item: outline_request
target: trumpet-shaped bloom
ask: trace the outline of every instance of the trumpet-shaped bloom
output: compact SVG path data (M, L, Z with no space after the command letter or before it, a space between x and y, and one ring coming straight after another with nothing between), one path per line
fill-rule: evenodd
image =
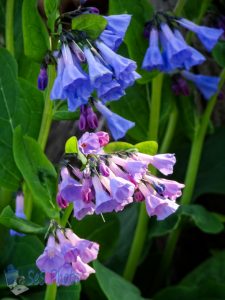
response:
M196 75L187 71L182 71L182 75L188 80L192 81L202 94L206 100L209 100L218 90L220 78L219 77L209 76L200 75Z
M170 28L166 23L162 23L160 26L162 31L162 34L166 40L167 46L166 50L168 59L172 64L176 64L181 65L183 64L185 60L191 57L191 52L187 44L180 39L177 38L174 34Z
M108 23L105 30L101 33L100 38L102 42L110 48L115 51L117 51L123 40L131 19L131 16L126 14L121 14L123 15L117 15L105 16L105 20L106 19Z
M149 46L147 50L142 64L142 68L148 71L150 71L154 69L162 70L163 68L163 59L159 46L159 36L158 31L154 28L153 27L150 33L149 44Z
M186 28L191 31L192 31L197 35L199 39L207 50L210 51L214 48L215 44L217 43L219 38L220 38L224 31L221 29L211 28L209 27L196 25L196 24L186 19L182 18L176 20L180 25Z
M99 101L98 101L94 103L94 104L96 108L105 118L108 126L111 132L114 139L117 140L125 136L126 132L131 128L134 127L135 123L125 119L118 115L112 112L105 106Z

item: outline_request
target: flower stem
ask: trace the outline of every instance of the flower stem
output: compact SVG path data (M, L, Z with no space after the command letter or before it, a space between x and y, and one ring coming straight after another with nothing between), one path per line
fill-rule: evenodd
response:
M44 300L52 300L56 299L57 289L57 288L56 284L50 284L52 285L48 285L46 289L45 296Z
M196 132L194 138L192 146L186 175L185 180L185 187L183 195L181 199L181 205L186 205L190 203L192 198L193 193L197 176L199 166L205 137L210 119L212 112L217 100L218 93L223 85L225 81L225 69L223 69L221 73L220 78L221 78L218 91L211 99L208 103L202 118L201 123ZM182 218L177 224L175 229L169 236L167 242L158 272L158 274L156 277L156 282L155 287L158 287L167 274L172 261L177 242L179 238L181 232L182 226Z
M65 227L71 214L73 210L73 204L71 203L65 210L63 215L61 219L61 222L60 223L62 227Z
M43 114L40 131L39 133L38 142L41 146L41 147L44 151L46 145L49 133L52 120L53 110L53 104L51 99L50 98L50 93L54 82L55 76L55 68L53 65L49 65L48 68L48 77L49 83L47 88L45 92L45 101Z
M148 223L149 218L146 212L144 201L140 206L140 208L137 225L135 230L134 237L132 243L131 248L126 265L124 271L123 275L126 280L132 281L136 271L142 251L143 251L144 243L146 239ZM161 98L161 94L163 79L163 74L161 73L155 77L152 82L152 91L151 104L150 119L148 139L157 141L159 124L160 108Z
M7 0L6 3L6 15L5 34L6 48L13 56L14 54L14 16L14 0Z
M176 106L174 103L174 106L170 115L169 120L166 131L164 136L163 141L159 150L159 153L167 153L169 149L174 135L174 130L175 132L178 116L178 111Z
M161 99L161 95L163 79L163 73L161 73L155 77L152 81L152 88L151 107L150 115L149 130L148 139L157 141L158 136L159 122L160 113Z

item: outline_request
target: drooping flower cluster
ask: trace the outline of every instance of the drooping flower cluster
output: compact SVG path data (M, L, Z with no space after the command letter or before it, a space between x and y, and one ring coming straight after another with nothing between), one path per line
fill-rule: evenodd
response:
M149 165L152 165L165 175L172 174L174 165L176 160L174 154L161 154L153 156L137 152L137 150L116 152L112 154L105 153L102 147L106 145L109 141L108 134L104 132L92 133L86 132L79 141L79 147L81 152L87 156L87 163L84 170L80 171L76 166L69 164L61 170L61 179L57 199L58 204L62 208L67 207L69 203L73 203L74 207L74 216L80 220L85 216L95 213L98 214L123 210L125 206L133 202L145 201L147 211L150 216L157 216L157 220L162 220L171 214L175 212L178 206L175 201L181 194L181 190L185 185L169 180L161 179L153 175L148 169Z
M155 17L151 21L146 24L145 33L149 35L149 46L147 50L143 61L142 68L150 71L154 69L157 69L162 72L169 73L184 69L185 71L181 72L181 76L193 82L197 88L202 94L204 98L208 100L212 95L216 93L218 89L219 79L218 77L199 75L192 74L189 70L193 67L201 64L207 59L196 49L187 44L179 29L179 25L195 33L207 51L211 51L223 33L222 29L213 28L197 25L187 19L175 17L164 13L157 13ZM172 88L176 95L180 94L185 95L189 95L188 87L184 80L179 75L175 77Z
M80 129L96 129L98 124L96 115L92 113L92 109L88 107L85 110L85 105L89 105L90 100L93 93L98 97L100 105L97 105L97 109L106 115L106 119L109 120L108 115L114 115L104 105L110 101L119 100L125 93L125 89L133 84L140 76L136 71L137 66L135 62L116 53L118 48L122 42L125 34L130 22L131 16L126 14L122 15L116 15L104 17L107 22L107 26L96 41L92 41L84 31L74 31L72 30L62 34L60 39L61 43L60 48L57 52L56 56L57 68L57 75L51 93L51 100L67 99L69 111L75 111L81 107L81 114ZM46 70L42 65L38 79L38 86L41 90L45 89L48 80ZM127 130L134 126L134 123L121 118L122 122L126 124L122 134L122 130L119 136L113 135L115 139L121 138L125 135ZM97 12L92 10L92 14Z
M72 284L88 278L90 274L95 273L95 270L88 265L88 263L96 259L98 255L99 250L99 246L97 243L87 240L79 238L71 229L64 229L58 228L55 234L51 234L48 238L47 245L44 250L43 254L40 255L36 261L36 264L40 271L45 273L45 283L48 284L56 283L58 287L59 286L68 286Z

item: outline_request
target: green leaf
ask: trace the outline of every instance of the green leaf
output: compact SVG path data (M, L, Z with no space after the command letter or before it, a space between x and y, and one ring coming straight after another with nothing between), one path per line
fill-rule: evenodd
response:
M16 123L21 125L23 132L32 137L37 138L39 133L42 116L44 105L44 100L43 93L36 88L24 79L20 78L19 80L20 88L20 107L18 107L17 113L15 117Z
M53 115L53 120L59 121L64 120L75 120L79 119L79 111L73 112L68 111L67 103L64 101L62 101L62 102L58 108L54 110ZM57 104L56 105L57 107Z
M43 152L39 144L33 139L27 136L23 136L20 126L14 132L13 144L13 148L14 156L16 163L24 178L33 196L33 198L37 205L41 207L48 217L53 218L58 218L58 211L55 205L55 197L57 182L56 184L57 174L51 162L47 158Z
M225 128L224 126L217 130L216 130L214 134L208 137L204 145L200 166L197 179L195 192L194 195L194 200L201 195L209 193L220 194L225 194L225 186L224 182L225 174L225 167L224 169L225 161L225 153L224 149L225 145Z
M124 142L112 142L108 144L104 147L104 151L108 153L112 153L114 152L128 150L132 148L134 148L134 146L132 144Z
M56 19L58 15L58 7L60 3L60 0L44 0L44 5L45 13L47 17L48 20L47 21L49 27L52 32L54 32L54 24Z
M191 286L195 285L197 286L205 283L205 282L211 280L209 281L215 282L219 284L224 284L225 280L225 251L223 251L205 261L201 264L195 269L186 276L181 282L182 285L190 287Z
M115 249L119 234L120 226L118 218L116 214L106 214L105 217L105 223L101 216L94 215L85 217L81 222L74 219L72 223L72 226L76 232L80 237L94 241L99 243L101 248L99 255L100 260L106 260L109 256L113 254Z
M159 73L157 71L149 72L141 69L141 67L144 57L146 51L148 47L148 40L144 38L143 34L145 22L150 20L153 13L153 9L151 5L148 0L137 1L135 0L126 1L114 0L109 0L109 14L122 14L126 13L132 15L131 22L129 26L124 40L127 46L130 58L137 62L138 66L137 72L141 74L142 78L137 81L140 83L145 83L149 81Z
M66 142L65 147L65 153L72 153L70 154L74 153L72 154L78 153L79 149L78 151L78 145L77 138L74 136L70 137Z
M139 152L151 155L155 155L156 154L158 149L158 145L157 142L153 141L145 141L134 145L134 147L138 149L139 151Z
M139 142L145 140L148 135L149 119L149 104L147 100L147 89L141 85L137 84L126 90L126 95L121 98L120 101L115 101L110 103L110 107L111 107L113 112L117 113L123 117L134 122L135 122L135 126L127 132L127 136L131 137L135 142Z
M99 15L93 14L86 14L75 17L72 21L72 29L81 31L85 31L87 33L88 37L92 39L92 40L96 40L105 28L107 24L107 22L105 18Z
M199 205L192 204L190 205L184 205L180 206L176 213L173 214L164 220L162 221L158 221L154 218L150 219L149 230L149 238L161 236L165 235L170 233L176 229L178 224L178 220L183 216L189 217L192 222L201 230L206 233L211 234L216 234L221 232L224 228L222 221L212 212L207 211L204 207Z
M177 228L179 216L175 213L166 218L165 220L159 221L158 222L156 218L151 218L149 224L149 228L148 237L150 238L162 236L166 235L170 233Z
M12 190L16 190L18 188L19 182L21 178L20 172L15 164L13 157L12 148L12 140L14 129L18 124L15 119L16 113L17 115L17 110L20 106L19 91L19 86L17 80L17 65L15 59L10 55L8 51L2 48L0 51L0 65L5 67L1 68L0 77L0 126L1 130L0 135L0 185Z
M216 234L220 232L224 229L224 227L221 221L213 214L206 210L203 206L197 205L182 205L181 207L181 211L182 215L184 215L190 217L194 222L196 226L204 232L211 234Z
M39 225L27 220L16 217L10 206L6 206L0 215L0 223L6 227L13 229L20 232L31 234L42 234L46 232L46 228L42 227Z
M34 61L23 54L22 54L19 59L18 62L18 67L19 77L20 77L26 80L33 85L36 89L37 91L37 81L40 69L40 64Z
M74 136L70 138L66 141L65 148L65 153L78 154L78 157L81 161L83 165L85 165L87 161L87 160L84 154L79 150L77 138Z
M24 80L17 80L17 64L13 57L4 49L0 49L0 62L4 67L1 72L0 77L0 126L1 130L0 137L0 185L12 190L16 190L21 179L21 175L14 161L12 149L12 144L14 128L18 125L21 124L23 131L29 135L35 138L38 136L42 116L44 101L42 93Z
M212 52L213 57L220 66L224 68L225 66L225 41L219 41L216 45Z
M23 34L24 44L24 49L25 55L36 61L41 62L49 48L49 38L47 30L41 17L38 12L37 5L37 0L23 0L22 15Z
M225 278L225 253L224 251L210 258L201 264L195 269L186 276L180 283L180 284L173 287L169 287L161 291L154 296L154 300L178 300L182 299L187 300L208 300L221 299L221 300L225 298L225 286L224 282Z
M130 300L138 300L145 299L141 297L140 292L137 287L134 286L134 285L127 281L122 277L117 274L104 266L99 262L95 260L93 264L96 271L96 276L99 283L101 287L107 298L107 299L112 300L119 300L117 299L125 300L129 299Z

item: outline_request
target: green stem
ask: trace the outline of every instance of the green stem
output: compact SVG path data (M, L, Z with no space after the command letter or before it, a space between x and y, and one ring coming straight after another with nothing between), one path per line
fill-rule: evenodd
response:
M139 259L141 255L145 240L147 231L149 217L146 213L145 202L141 203L140 208L137 226L136 227L134 237L133 239L131 248L125 268L124 272L123 277L131 282L133 278L138 265Z
M146 238L148 226L148 222L149 218L146 212L145 203L141 203L140 208L137 225L135 230L134 237L132 243L131 248L126 265L124 271L123 275L127 280L132 281L136 271ZM150 118L148 139L157 141L159 124L160 108L161 98L161 94L163 79L163 74L160 74L154 78L152 82L152 92L151 103ZM148 98L149 98L148 88L147 90Z
M185 187L184 192L181 200L181 204L189 204L191 201L197 175L199 165L203 146L206 133L212 112L217 100L218 93L216 93L211 99L208 104L203 115L199 129L196 132L193 142L187 171L185 181L186 189ZM223 85L225 81L225 69L222 70L220 77L220 82L218 91L221 91L220 90Z
M157 141L158 136L159 122L160 113L161 99L161 95L163 79L163 73L161 73L155 77L152 81L152 89L151 104L150 119L149 126L149 130L148 139Z
M56 284L50 284L52 285L48 285L46 289L45 296L44 300L52 300L56 299L57 289L57 288Z
M65 227L71 214L73 210L73 205L72 203L65 209L67 210L65 210L60 223L62 227Z
M208 104L202 118L201 123L195 134L192 146L186 175L185 180L185 187L183 195L180 202L182 205L186 205L190 203L192 198L199 166L205 137L210 119L212 112L217 100L218 92L211 98ZM182 226L182 218L178 223L175 230L169 235L165 249L163 254L158 272L156 277L155 286L156 289L162 282L168 272L170 266L172 261L177 242L179 238L181 232ZM225 68L221 73L220 78L221 78L218 90L219 92L225 81Z
M174 106L169 118L169 120L166 131L164 136L163 141L159 150L159 153L164 153L168 152L169 149L173 138L177 123L178 115L178 111L176 106L174 103Z
M52 120L53 110L53 104L51 99L50 98L50 93L54 82L55 76L55 68L53 65L49 65L48 68L48 77L49 83L47 88L45 92L45 102L44 109L41 126L38 139L38 143L40 144L42 149L44 150L46 145L49 133Z
M174 14L179 15L180 15L186 2L186 0L178 0L176 5L174 9Z
M6 49L13 55L14 55L14 0L7 0L6 3L6 17L5 15L6 20L5 33Z

